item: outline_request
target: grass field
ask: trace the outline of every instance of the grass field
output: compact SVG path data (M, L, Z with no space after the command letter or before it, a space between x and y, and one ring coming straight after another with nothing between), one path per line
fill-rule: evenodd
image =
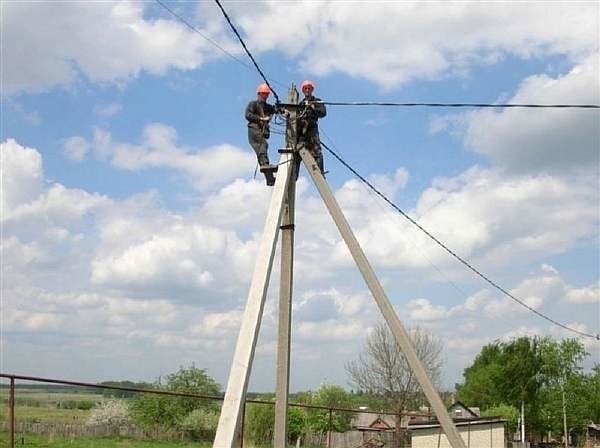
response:
M47 437L31 434L18 435L15 437L15 448L20 447L53 448L61 448L65 447L70 448L208 448L212 444L197 442L177 442L155 441L140 441L129 439L105 438L77 438ZM0 447L8 447L8 432L0 432Z
M87 410L69 409L62 409L43 407L15 406L15 421L38 423L59 423L84 424L89 418L91 411ZM7 417L7 408L3 405L0 409L0 421L5 421Z

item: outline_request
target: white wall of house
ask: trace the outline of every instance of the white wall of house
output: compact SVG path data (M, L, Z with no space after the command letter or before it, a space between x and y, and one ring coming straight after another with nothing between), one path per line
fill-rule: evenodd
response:
M470 425L470 429L467 425L456 426L468 448L505 448L505 431L503 422L478 425ZM412 435L412 448L452 448L449 443L443 431L440 436L440 428L411 429Z

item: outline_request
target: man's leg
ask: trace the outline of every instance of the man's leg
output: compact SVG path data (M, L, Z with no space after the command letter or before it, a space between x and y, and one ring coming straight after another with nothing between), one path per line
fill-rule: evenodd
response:
M322 174L325 175L324 168L324 163L323 158L322 151L318 134L310 135L308 149L311 154L315 159L319 167Z
M257 156L258 163L261 168L266 167L270 167L268 155L268 145L266 140L261 132L252 128L248 128L248 139L250 144L255 152ZM272 171L264 172L266 182L268 186L273 186L275 182L275 178Z

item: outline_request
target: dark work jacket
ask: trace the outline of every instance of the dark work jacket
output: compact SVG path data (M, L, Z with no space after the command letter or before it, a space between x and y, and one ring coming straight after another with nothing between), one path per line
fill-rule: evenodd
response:
M258 100L253 100L248 103L245 112L245 117L248 121L248 127L260 131L262 130L264 138L269 138L270 131L268 122L262 122L259 118L275 114L275 107L265 102Z
M318 134L318 127L317 123L318 119L326 117L326 108L321 99L313 96L311 97L305 97L299 104L306 106L314 102L314 109L308 108L302 118L305 123L306 128L306 135L313 135Z

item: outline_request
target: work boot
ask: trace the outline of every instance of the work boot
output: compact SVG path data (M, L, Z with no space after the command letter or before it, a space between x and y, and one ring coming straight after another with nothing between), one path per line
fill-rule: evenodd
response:
M271 172L269 173L277 172L278 168L278 165L266 164L261 164L260 167L260 171L264 173Z
M266 182L267 186L274 186L275 182L275 178L272 173L265 173Z

